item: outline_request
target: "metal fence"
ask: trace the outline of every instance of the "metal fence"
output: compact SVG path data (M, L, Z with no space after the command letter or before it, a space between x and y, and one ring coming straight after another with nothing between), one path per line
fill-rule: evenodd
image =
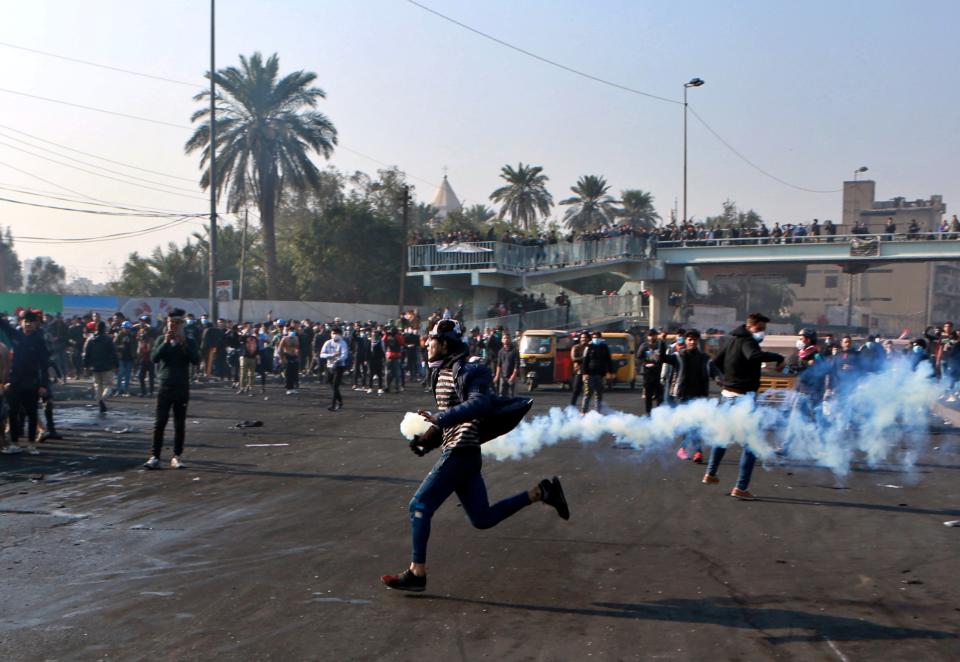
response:
M620 259L651 259L656 257L658 249L701 247L837 243L857 247L878 242L929 240L960 240L960 234L947 232L920 233L831 235L782 237L704 238L673 240L664 240L630 235L533 246L499 242L482 242L418 245L408 247L408 263L411 271L424 270L429 271L491 269L520 272L567 267Z
M530 271L546 268L560 268L616 259L649 259L656 255L656 240L643 237L625 235L600 239L530 246L499 242L483 242L419 245L409 246L408 261L410 270L428 270L432 271L494 268L510 271Z

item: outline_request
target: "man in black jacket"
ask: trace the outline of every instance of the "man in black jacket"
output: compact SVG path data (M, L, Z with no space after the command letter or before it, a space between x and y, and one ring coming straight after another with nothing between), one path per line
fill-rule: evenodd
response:
M28 430L27 451L33 455L39 454L35 446L38 423L38 397L46 395L49 385L48 369L50 360L47 345L40 330L41 314L33 310L26 310L21 315L21 329L15 330L6 325L6 334L12 343L13 356L4 390L4 394L9 408L9 425L12 444L4 452L20 452L19 437L22 432L24 416L27 421Z
M603 340L601 331L595 331L591 340L584 352L582 368L584 388L584 394L581 409L581 414L586 414L590 407L591 398L596 395L596 410L600 411L602 403L604 378L613 371L613 362L609 348Z
M645 413L649 415L653 407L661 405L664 399L663 387L660 379L664 357L667 353L666 342L659 338L659 334L656 328L651 328L648 332L646 341L637 349L637 364L642 370L645 407Z
M743 397L754 398L760 385L762 364L766 362L775 363L780 369L785 359L781 354L761 351L759 344L764 338L769 318L759 313L753 313L747 316L747 322L732 331L727 342L713 360L714 366L721 372L722 398L732 400ZM738 481L730 493L733 497L750 499L753 495L747 490L757 456L749 448L744 447L741 455ZM718 483L717 471L726 451L724 447L714 447L711 452L706 473L701 481L706 484Z
M708 397L711 377L716 372L706 353L700 350L701 333L697 330L691 329L684 334L685 341L683 350L670 354L663 353L663 362L672 366L676 377L672 382L670 397L678 405L694 399ZM699 435L695 429L684 441L677 453L678 457L683 460L690 459L697 463L702 463L702 449Z
M165 335L157 339L152 352L152 360L159 365L159 387L153 436L153 454L143 466L148 469L160 469L160 456L162 451L164 431L172 408L174 416L174 455L170 463L171 468L178 469L184 467L181 461L185 440L185 422L190 389L190 374L191 366L199 365L200 357L197 346L192 339L188 339L184 332L184 313L182 309L176 308L170 311Z
M96 323L94 335L88 339L84 348L83 358L84 366L90 369L93 375L94 383L95 397L98 401L101 416L105 416L107 409L105 402L113 387L114 373L119 364L115 345L107 330L106 323L102 320Z

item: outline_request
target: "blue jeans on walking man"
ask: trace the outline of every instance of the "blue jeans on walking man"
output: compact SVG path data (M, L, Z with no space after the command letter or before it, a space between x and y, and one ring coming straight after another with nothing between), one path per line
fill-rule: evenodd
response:
M736 488L747 491L757 457L750 449L744 446L742 450L739 466L739 473ZM715 446L711 450L706 473L715 477L726 452L728 448ZM743 394L731 395L721 394L722 399L729 402L742 398L755 398L756 394L753 392Z
M133 367L133 361L120 359L119 362L115 389L118 394L128 394L129 390Z

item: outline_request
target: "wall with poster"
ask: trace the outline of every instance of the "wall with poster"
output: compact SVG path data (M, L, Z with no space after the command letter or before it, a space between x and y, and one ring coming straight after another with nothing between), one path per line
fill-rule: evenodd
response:
M111 316L118 310L119 301L117 297L109 296L63 295L63 313L64 317L69 318L76 316L82 316L94 312L98 312L104 318Z

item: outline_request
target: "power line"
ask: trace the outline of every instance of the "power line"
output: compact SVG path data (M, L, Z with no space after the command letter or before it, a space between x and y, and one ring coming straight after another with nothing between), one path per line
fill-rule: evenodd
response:
M175 214L163 213L138 213L71 208L53 205L49 205L8 198L0 196L0 201L8 203L61 211L65 211L98 215L128 217L158 218L176 216ZM193 217L202 216L202 214L192 215Z
M161 125L182 129L193 129L189 126L134 115L90 106L17 91L4 88L0 88L0 92L31 98L92 111L151 123Z
M805 192L821 194L834 193L842 191L842 189L832 189L826 190L806 188L787 181L765 170L742 154L729 143L712 128L693 108L688 106L689 110L700 123L719 141L729 150L744 162L760 173L773 180L788 187Z
M0 128L26 136L34 140L48 144L73 152L136 170L175 179L193 183L197 181L195 178L189 178L144 168L128 163L112 159L57 143L6 125L0 124Z
M127 206L109 203L90 202L62 196L38 189L34 189L23 187L15 187L4 184L0 184L0 190L9 191L42 198L85 205L96 206L125 211L139 212L158 215L185 216L206 216L206 213L195 213L167 210L153 210L148 208Z
M89 61L39 50L4 42L0 42L0 46L32 53L85 65L147 78L197 88L197 84L187 82L169 78L135 71Z
M406 0L411 4L429 13L498 44L557 68L587 79L634 94L673 104L683 105L681 101L646 92L617 83L568 66L532 52L508 42L461 22L413 0Z
M82 192L62 185L58 183L40 176L8 163L0 161L0 165L11 169L25 175L38 180L62 190L69 192L96 203L101 203L105 206L119 208L125 208L130 209L133 207L127 207L88 195ZM182 214L182 212L159 208L143 210L147 211L163 211L175 214Z
M441 13L414 0L405 0L410 4L462 28L503 46L555 67L585 78L628 92L666 102L683 105L681 101L675 100L641 91L573 68L534 53L484 32ZM716 132L707 122L688 105L689 110L718 141L739 158L762 174L784 185L801 191L813 193L834 193L843 189L824 190L807 188L793 184L768 172L751 161L736 149Z
M75 238L55 237L13 236L14 242L24 243L47 244L66 243L64 244L87 243L92 243L132 238L167 229L191 220L189 217L185 217L169 221L163 224L140 230L90 237L79 237Z
M187 197L199 199L206 199L201 196L191 193L182 193L177 191L188 191L188 189L172 186L146 179L128 175L122 173L84 162L61 155L65 158L126 177L137 180L150 182L158 185L168 187L176 190L167 190L124 180L98 172L59 161L1 141L0 145L59 165L92 175L145 189L182 197ZM38 149L45 148L30 145ZM1 133L0 137L8 137Z

